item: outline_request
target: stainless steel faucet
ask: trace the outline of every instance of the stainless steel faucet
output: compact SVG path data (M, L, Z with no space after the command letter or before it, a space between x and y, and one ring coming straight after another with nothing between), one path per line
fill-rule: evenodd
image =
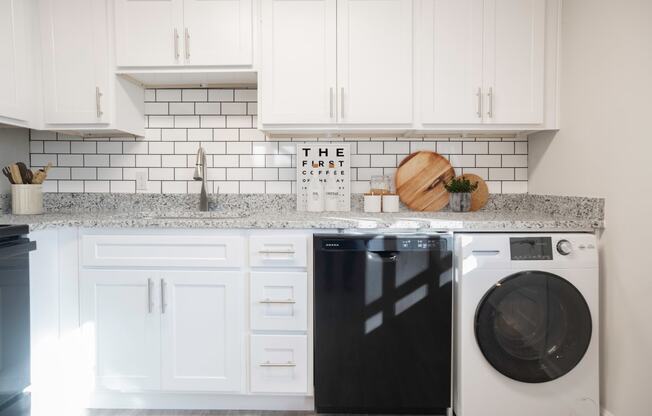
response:
M201 191L200 195L199 206L199 211L208 211L209 209L208 196L206 190L206 159L205 150L200 146L197 153L196 158L196 163L194 172L193 179L197 181L202 181Z

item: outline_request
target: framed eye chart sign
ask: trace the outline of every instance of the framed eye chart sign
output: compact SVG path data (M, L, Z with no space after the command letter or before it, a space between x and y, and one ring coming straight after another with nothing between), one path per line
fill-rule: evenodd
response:
M328 178L334 178L339 192L337 211L351 211L350 186L351 182L350 173L350 147L348 143L328 144L309 143L307 144L297 144L297 211L306 211L308 187L311 180L319 180L325 188Z

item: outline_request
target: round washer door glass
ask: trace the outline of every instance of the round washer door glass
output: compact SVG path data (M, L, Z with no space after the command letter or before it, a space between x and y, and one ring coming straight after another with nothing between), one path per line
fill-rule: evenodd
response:
M592 323L590 311L584 297L571 283L560 277L550 273L539 271L525 271L506 277L490 289L481 301L476 312L475 327L476 340L484 356L495 369L511 379L531 383L541 383L556 379L571 371L582 359L590 343L592 331Z

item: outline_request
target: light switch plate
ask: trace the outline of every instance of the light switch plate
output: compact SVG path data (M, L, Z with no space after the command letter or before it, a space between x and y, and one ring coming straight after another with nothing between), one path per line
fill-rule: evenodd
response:
M135 173L136 183L136 189L139 190L147 190L147 186L148 178L147 171L139 171Z

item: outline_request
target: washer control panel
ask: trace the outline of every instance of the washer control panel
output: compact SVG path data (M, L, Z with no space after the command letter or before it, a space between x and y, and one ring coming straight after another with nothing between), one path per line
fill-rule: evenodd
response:
M510 245L510 250L511 260L525 261L529 260L534 261L553 260L553 252L552 237L510 237L509 241Z

